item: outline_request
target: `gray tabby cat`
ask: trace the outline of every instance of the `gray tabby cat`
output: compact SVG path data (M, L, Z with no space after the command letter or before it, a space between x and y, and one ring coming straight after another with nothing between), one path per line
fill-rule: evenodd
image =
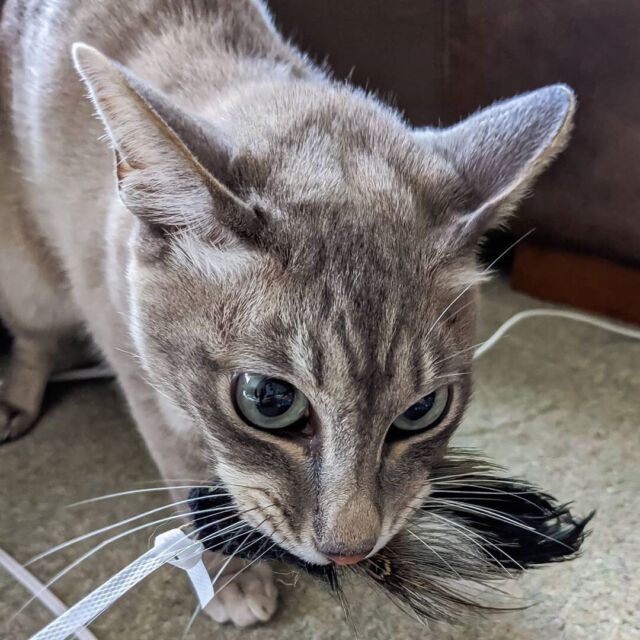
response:
M0 316L15 338L9 372L0 397L0 439L7 441L22 436L38 416L44 386L73 337L87 331L114 368L151 455L166 478L221 478L249 523L298 556L312 563L351 564L380 549L402 526L411 510L429 491L429 471L459 423L469 396L477 282L476 247L485 231L501 222L567 140L575 102L570 88L556 84L495 105L448 129L412 129L398 113L362 91L334 80L281 38L259 0L9 0L2 14L0 184ZM209 605L214 619L244 625L271 618L278 597L269 568L255 564Z

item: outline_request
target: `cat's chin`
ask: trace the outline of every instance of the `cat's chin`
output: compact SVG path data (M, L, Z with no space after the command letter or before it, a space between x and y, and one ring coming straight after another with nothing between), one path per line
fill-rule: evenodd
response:
M308 565L321 566L331 565L331 561L325 556L310 545L291 545L280 536L268 535L265 531L262 536L268 536L281 552L298 559L300 566L307 568Z

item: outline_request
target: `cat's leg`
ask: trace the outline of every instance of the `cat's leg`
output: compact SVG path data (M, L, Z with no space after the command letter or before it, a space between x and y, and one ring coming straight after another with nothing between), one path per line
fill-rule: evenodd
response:
M9 362L0 391L0 442L12 441L25 434L33 425L39 414L43 394L52 365L55 352L55 340L53 343L45 337L14 335L14 339Z
M119 351L115 363L135 420L154 461L169 486L190 484L209 477L209 472L198 433L185 415L173 407L146 382L137 364L125 361L126 355ZM204 611L218 623L230 622L238 626L247 626L269 620L277 609L278 593L271 568L265 563L255 563L248 566L244 560L209 551L205 555L205 562L212 578L224 567L214 586L219 590L213 600ZM176 489L172 493L176 501L185 500L189 491Z
M65 342L79 325L78 314L68 295L65 277L42 237L38 232L31 216L21 197L20 177L9 164L6 146L0 152L0 318L14 338L9 362L0 391L0 443L18 438L31 428L40 413L41 400L61 342Z

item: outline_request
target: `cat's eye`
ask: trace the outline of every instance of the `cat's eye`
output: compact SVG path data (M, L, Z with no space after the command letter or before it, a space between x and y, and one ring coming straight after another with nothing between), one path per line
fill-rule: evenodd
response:
M410 406L404 413L397 417L393 423L389 433L390 437L406 436L427 430L436 426L443 418L447 411L451 392L449 387L445 385L426 395L417 402Z
M235 402L237 410L241 417L252 426L267 430L284 430L299 425L308 412L309 403L304 394L291 384L283 380L258 374L248 373L243 373L236 379L235 394Z

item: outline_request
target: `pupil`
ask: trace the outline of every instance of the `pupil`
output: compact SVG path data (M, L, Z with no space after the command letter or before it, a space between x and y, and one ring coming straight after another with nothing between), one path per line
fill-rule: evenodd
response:
M435 392L434 392L424 397L418 402L413 405L404 413L404 417L411 421L416 421L424 417L433 407L435 400Z
M256 389L257 407L260 413L267 417L277 417L282 415L291 408L295 398L295 389L287 383L276 379L267 379L262 381Z

